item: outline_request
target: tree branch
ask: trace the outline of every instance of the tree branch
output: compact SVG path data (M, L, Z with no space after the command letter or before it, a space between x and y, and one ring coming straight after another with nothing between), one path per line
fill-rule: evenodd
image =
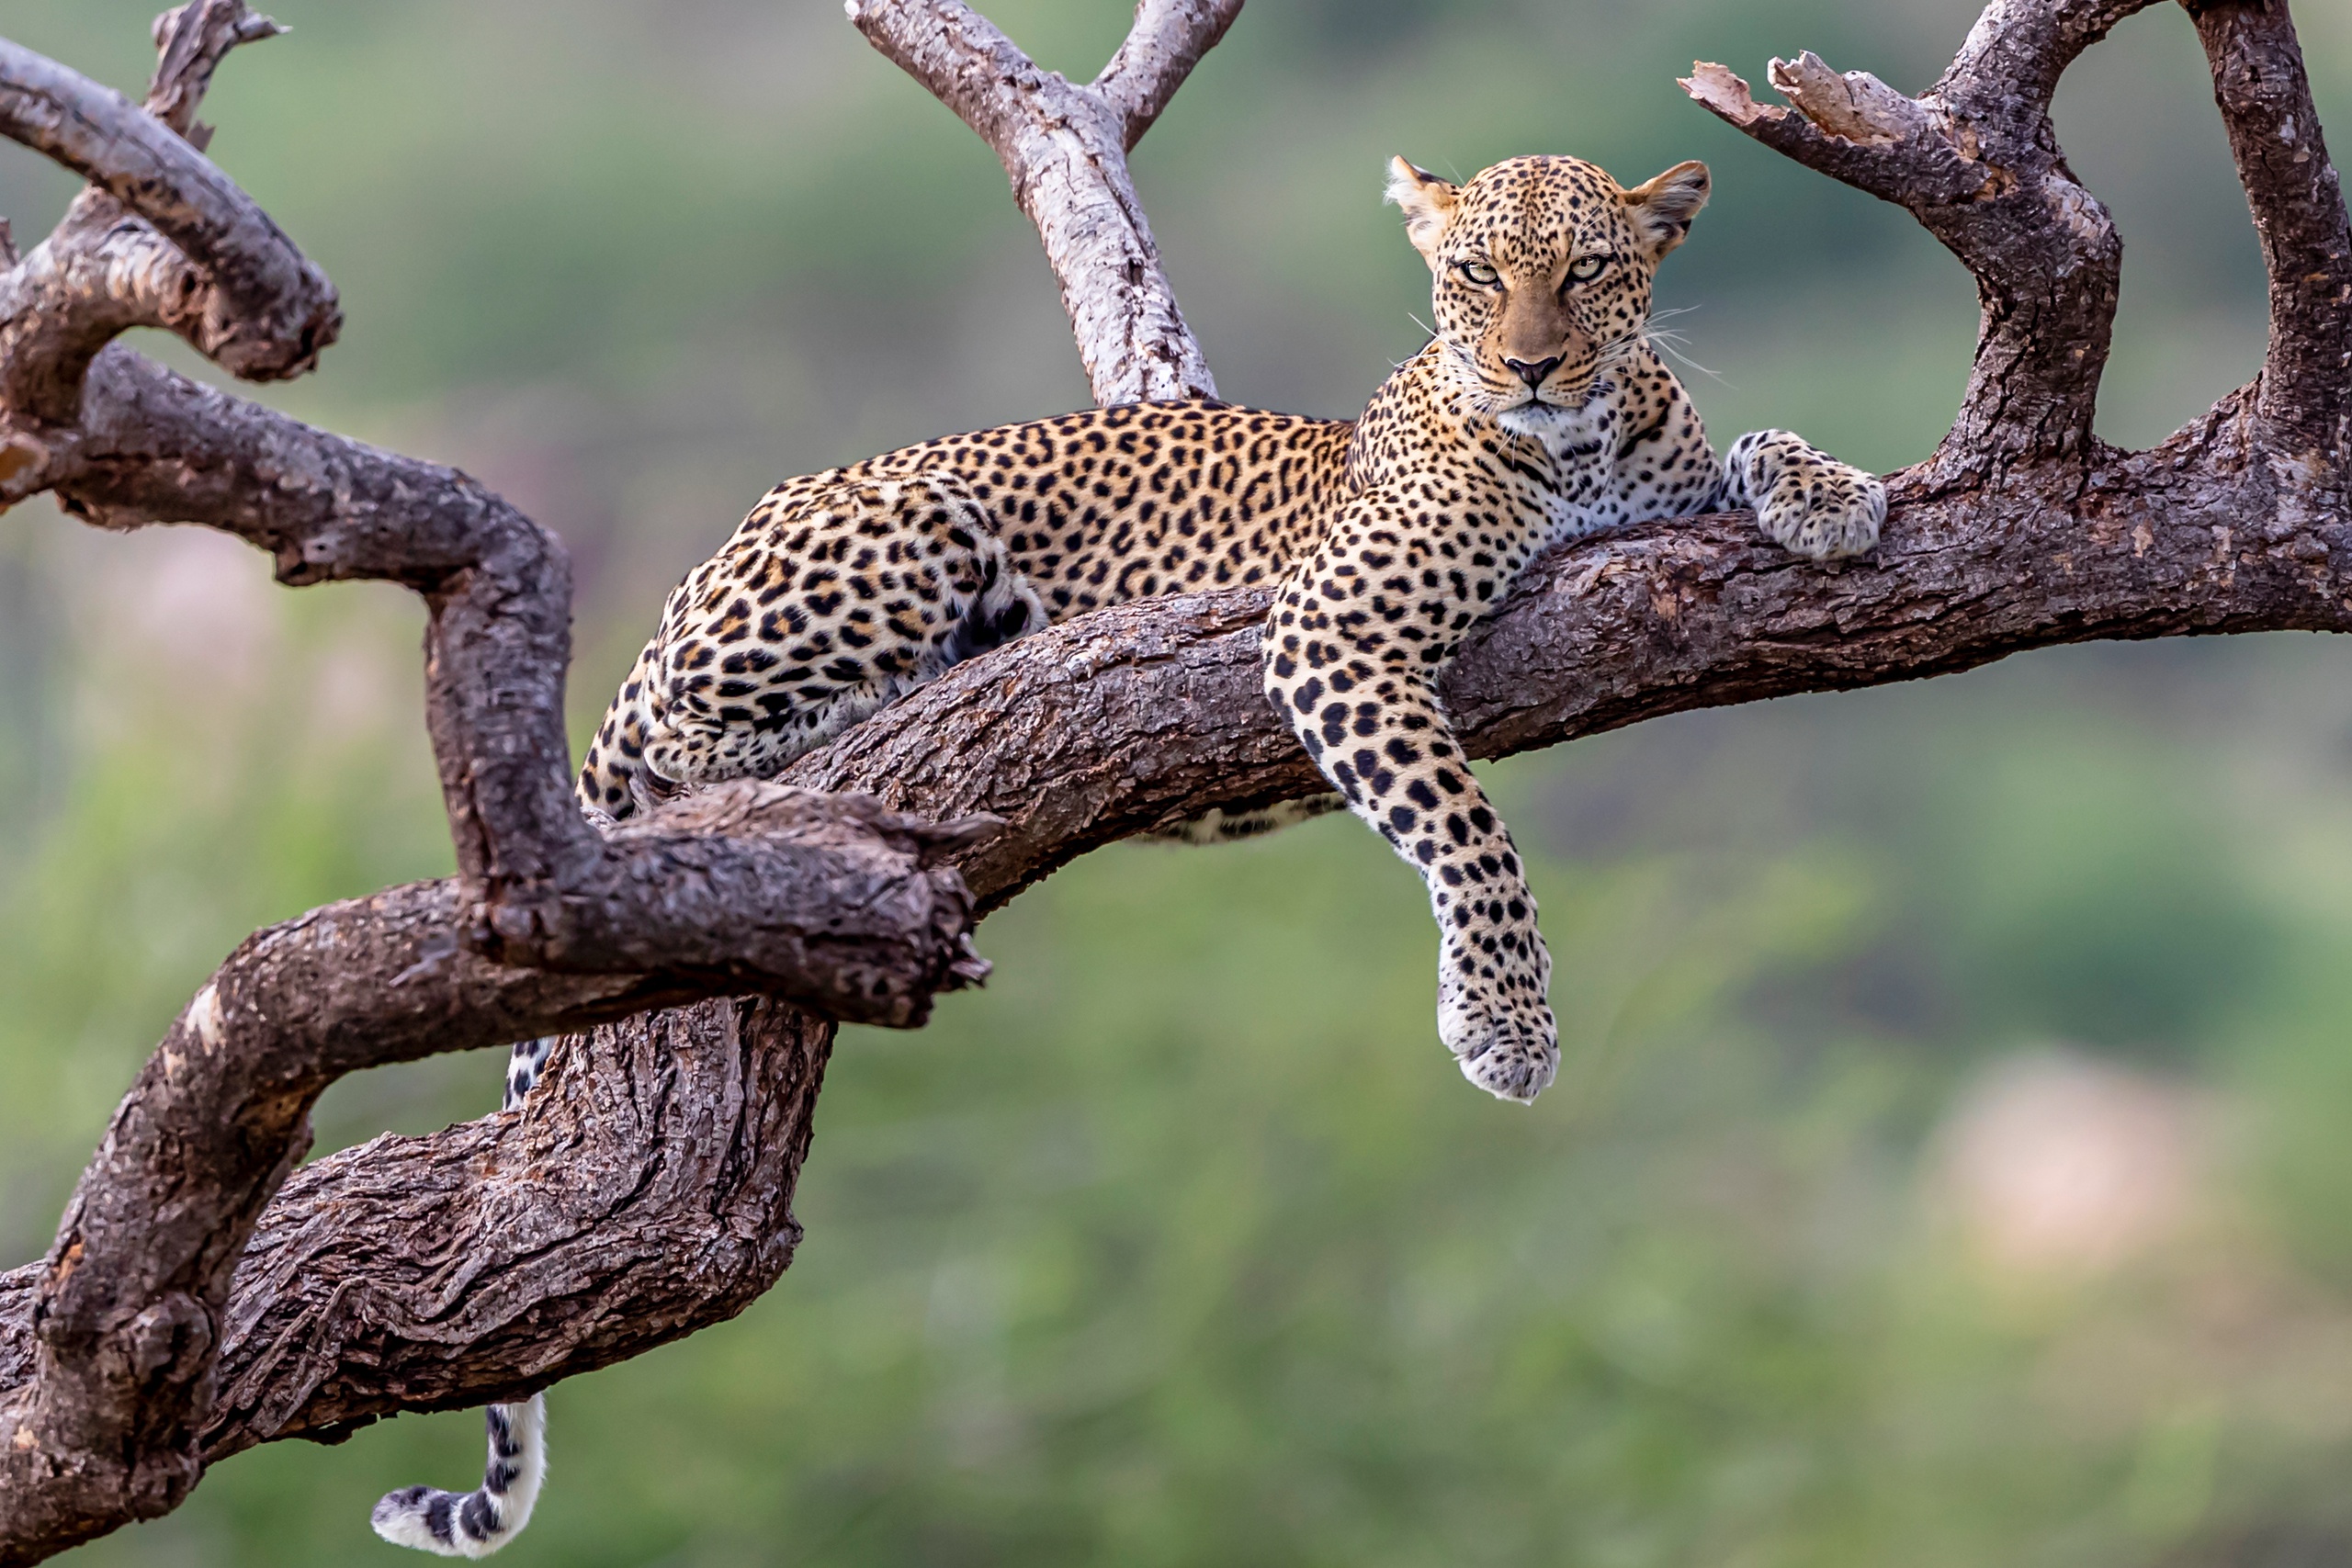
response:
M968 974L962 899L994 907L1088 848L1218 807L1269 804L1321 785L1258 688L1264 594L1250 590L1130 604L1049 629L956 668L795 765L785 785L864 792L920 819L997 813L1004 830L930 832L876 808L740 785L604 843L559 810L565 565L551 538L463 476L345 441L180 380L117 347L96 356L79 423L39 434L46 480L95 521L202 520L272 549L286 581L379 575L413 586L432 604L430 717L467 877L334 907L250 940L190 1006L127 1100L47 1262L0 1278L0 1562L27 1561L177 1499L206 1461L276 1437L334 1438L391 1411L509 1399L729 1315L775 1280L797 1234L788 1206L831 1026L779 1002L720 1003L597 1025L524 1110L418 1140L381 1139L295 1173L311 1087L355 1064L580 1025L738 985L814 988L830 1012L911 1021L929 989ZM1446 675L1445 703L1475 754L1496 757L1682 709L1942 673L2060 641L2289 628L2352 630L2352 525L2344 424L2345 224L2284 12L2273 0L2216 0L2198 14L2272 274L2274 343L2266 375L2149 453L2114 453L2088 434L2120 255L2106 215L2068 174L2046 118L2064 65L2139 5L1997 0L1937 87L1917 100L1804 54L1771 75L1794 108L1763 107L1721 66L1694 70L1690 92L1757 140L1913 210L1977 276L1985 318L1967 401L1936 457L1894 479L1878 558L1830 573L1760 545L1737 516L1645 525L1541 561ZM955 0L862 0L860 28L997 146L1057 269L1099 397L1150 396L1148 372L1198 355L1159 275L1122 153L1232 17L1225 6L1145 3L1127 43L1092 88L1047 73ZM878 942L907 954L898 981L852 978ZM835 908L806 908L796 874L861 890ZM158 1181L212 1181L184 1227Z
M1167 279L1124 156L1159 115L1190 70L1238 15L1241 0L1139 0L1134 28L1093 86L1080 86L1039 67L991 23L958 0L846 0L845 12L869 42L956 113L995 151L1007 172L1017 205L1037 228L1095 397L1102 404L1216 397L1215 383Z
M1208 50L1216 46L1240 12L1243 0L1137 0L1136 17L1130 32L1090 88L1120 116L1124 125L1123 151L1132 152Z
M503 961L574 971L722 970L744 987L821 1002L824 986L763 911L815 896L793 855L750 839L600 837L582 818L569 791L569 750L562 721L563 671L569 658L569 566L559 541L493 492L455 470L367 446L195 383L115 346L93 367L85 419L52 463L58 495L68 507L112 526L165 518L231 531L274 555L279 580L291 585L371 579L402 583L428 603L426 711L462 874L481 899L469 941ZM922 1014L922 994L910 990L894 998L910 1021ZM932 967L933 983L946 976L956 954L943 949Z
M2352 447L2352 243L2339 176L2328 156L2286 0L2204 0L2189 6L2211 64L2217 100L2264 253L2270 291L2270 339L2258 402L2261 414L2301 457L2315 451L2341 456Z
M2155 0L1993 0L1944 77L1915 100L1865 73L1837 73L1813 53L1770 63L1770 78L1796 112L1756 105L1745 82L1721 65L1699 62L1684 91L1729 124L1814 169L1905 207L1962 261L1977 281L1982 313L1977 356L1958 418L1929 467L1938 484L1993 483L2008 468L2045 458L2098 459L2093 426L2098 382L2108 356L2120 271L2121 245L2105 209L2072 177L2047 117L2051 95L2065 66L2119 21Z
M310 1145L309 1111L329 1083L360 1068L579 1027L733 988L729 931L713 929L707 972L573 976L500 965L466 948L462 891L445 880L324 908L250 937L196 996L126 1096L67 1209L48 1261L0 1280L0 1562L29 1561L123 1521L169 1511L193 1488L206 1461L198 1432L215 1426L218 1353L239 1327L228 1303L232 1275L260 1215ZM971 901L939 857L989 825L932 829L854 799L816 796L775 784L746 784L679 804L632 838L653 847L650 864L702 842L685 834L717 831L770 841L799 881L763 889L769 939L800 953L809 993L832 1016L898 1024L919 1021L944 953L963 953ZM746 1202L785 1205L806 1134L803 1117L763 1159L726 1168L730 1181L759 1178ZM702 1281L784 1265L774 1225L740 1258L709 1249L685 1272ZM668 1246L687 1246L696 1233L660 1209L669 1186L622 1185ZM402 1203L380 1213L381 1233L345 1238L355 1248L414 1239L415 1211ZM831 1026L771 1006L776 1026L821 1056ZM307 1189L346 1214L352 1185L314 1170ZM435 1143L413 1154L445 1179L475 1169ZM604 1147L627 1151L646 1126L622 1119L599 1123ZM594 1190L592 1161L560 1183L576 1197ZM646 1348L644 1325L586 1341ZM669 1040L691 1021L603 1039ZM698 1168L692 1159L664 1168L664 1182L693 1182ZM629 1288L656 1292L675 1270L653 1270ZM789 1107L760 1100L748 1112L763 1122ZM679 1113L690 1119L711 1109L706 1093ZM700 1015L705 1033L740 1011ZM314 1382L333 1369L302 1362Z
M0 132L89 177L93 185L54 235L0 282L0 400L18 424L14 462L0 464L0 479L32 465L41 424L70 425L78 412L81 378L96 352L120 331L144 324L174 331L232 373L255 381L290 378L308 371L339 331L341 317L334 288L264 213L174 128L113 92L6 39L0 39ZM167 51L151 96L188 126L218 58L237 41L269 36L276 25L245 13L241 0L205 0L190 26L157 27Z
M317 916L252 938L197 996L135 1083L77 1189L46 1264L18 1278L25 1316L5 1337L20 1378L0 1388L0 1562L28 1561L178 1503L198 1477L232 1273L261 1211L309 1145L308 1109L328 1082L360 1066L537 1034L653 1004L750 989L888 1025L921 1023L932 995L985 973L968 942L972 904L954 873L929 863L979 825L930 830L860 804L755 790L704 799L605 840L571 802L561 684L569 653L569 565L555 537L463 475L345 440L175 376L105 340L133 324L175 325L243 374L304 368L335 322L333 288L212 165L149 113L0 39L0 127L98 178L49 240L0 280L0 500L51 488L68 510L109 525L201 521L270 549L288 584L367 577L402 582L427 600L427 710L463 879ZM275 29L234 0L202 0L159 20L154 111L190 128L204 83L228 47Z

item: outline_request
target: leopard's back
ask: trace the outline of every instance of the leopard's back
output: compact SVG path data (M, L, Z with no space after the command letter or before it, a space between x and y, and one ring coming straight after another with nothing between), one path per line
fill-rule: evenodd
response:
M1202 401L1105 407L941 438L779 484L760 501L725 546L683 581L590 746L578 785L584 806L616 819L679 788L741 776L765 776L956 662L1049 623L1136 598L1273 582L1315 543L1345 491L1351 424Z
M1309 548L1344 489L1352 423L1203 401L1113 406L950 436L888 453L843 471L852 475L954 474L965 483L1006 547L1011 565L1035 584L1053 621L1132 599L1271 582Z

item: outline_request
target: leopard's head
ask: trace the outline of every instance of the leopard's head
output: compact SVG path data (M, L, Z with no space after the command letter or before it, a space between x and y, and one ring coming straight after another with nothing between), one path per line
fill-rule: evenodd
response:
M1581 411L1601 391L1612 367L1640 341L1649 315L1653 279L1660 259L1680 243L1710 192L1708 170L1698 161L1683 163L1629 190L1595 165L1566 156L1530 156L1498 164L1457 186L1397 158L1391 162L1386 194L1406 214L1408 236L1433 270L1433 324L1453 378L1471 411L1492 415L1514 434L1538 434Z

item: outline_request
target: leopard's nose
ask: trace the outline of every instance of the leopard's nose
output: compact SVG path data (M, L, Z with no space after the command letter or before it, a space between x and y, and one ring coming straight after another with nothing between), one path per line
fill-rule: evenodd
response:
M1532 389L1539 388L1551 372L1562 363L1562 356L1555 355L1532 363L1506 356L1504 364L1522 379Z

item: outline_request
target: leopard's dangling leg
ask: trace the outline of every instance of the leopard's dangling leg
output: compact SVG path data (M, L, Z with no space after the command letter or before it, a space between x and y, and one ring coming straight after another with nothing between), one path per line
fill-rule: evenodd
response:
M492 1404L486 1411L488 1453L481 1487L464 1495L420 1485L387 1494L375 1506L370 1517L374 1531L386 1541L447 1556L479 1558L493 1553L524 1529L529 1519L546 1473L545 1397L540 1393L521 1404ZM539 1076L556 1043L554 1036L516 1043L511 1050L502 1111L519 1109Z
M1457 590L1444 572L1430 572L1408 525L1409 505L1389 511L1375 497L1352 503L1315 554L1300 563L1279 592L1265 638L1264 688L1351 810L1374 829L1423 876L1440 931L1439 1029L1466 1077L1501 1099L1529 1102L1554 1079L1558 1059L1556 1023L1547 1000L1551 960L1537 927L1537 909L1510 836L1470 771L1436 695L1434 678L1492 596ZM1364 570L1374 559L1389 562L1385 577Z

